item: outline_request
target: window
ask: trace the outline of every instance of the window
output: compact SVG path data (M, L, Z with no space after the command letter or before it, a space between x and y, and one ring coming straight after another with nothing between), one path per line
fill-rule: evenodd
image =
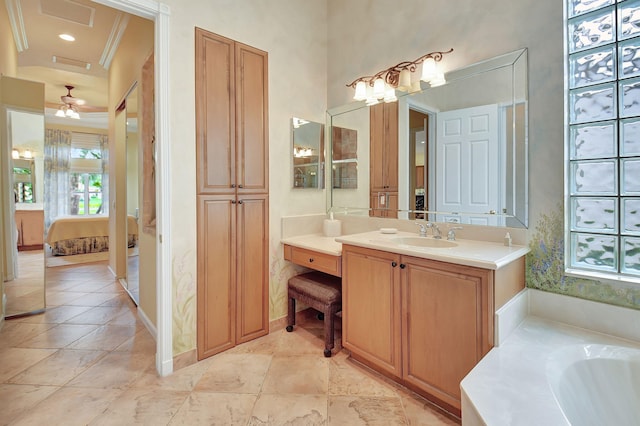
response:
M566 221L568 225L566 266L569 273L636 281L640 278L640 0L567 0L567 66L566 93L568 130L566 134L567 148L567 186Z
M70 215L90 215L106 213L103 204L103 186L106 177L103 173L103 152L100 142L100 135L74 132L72 135L70 159L70 171L69 175L71 192L70 197Z

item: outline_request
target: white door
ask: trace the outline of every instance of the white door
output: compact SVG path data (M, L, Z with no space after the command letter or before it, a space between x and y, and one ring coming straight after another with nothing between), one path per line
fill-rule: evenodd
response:
M499 204L501 191L499 185L499 155L498 106L494 104L444 112L437 115L436 160L436 208L438 212L447 212L482 213L477 216L470 215L460 216L453 214L438 215L437 220L472 224L497 225L497 217L484 215L501 211Z

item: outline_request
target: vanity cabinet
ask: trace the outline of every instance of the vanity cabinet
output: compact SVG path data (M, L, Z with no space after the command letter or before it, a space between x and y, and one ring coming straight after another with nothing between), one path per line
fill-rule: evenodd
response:
M383 217L397 217L398 179L398 102L382 103L370 107L370 183L372 215ZM381 199L380 193L388 193ZM383 206L382 201L386 202ZM385 211L387 209L392 211Z
M268 102L267 53L251 47L200 29L196 29L196 150L197 200L197 345L198 360L205 358L268 333L269 276L268 271L269 211L268 204Z
M338 277L342 277L342 268L341 257L303 248L285 244L284 247L284 259L299 265Z
M28 250L37 250L43 248L44 240L44 210L15 210L15 220L18 233L17 247L19 251Z
M436 261L343 244L343 346L349 350L354 358L395 379L425 396L447 406L452 411L460 413L460 381L493 346L494 284L494 271Z

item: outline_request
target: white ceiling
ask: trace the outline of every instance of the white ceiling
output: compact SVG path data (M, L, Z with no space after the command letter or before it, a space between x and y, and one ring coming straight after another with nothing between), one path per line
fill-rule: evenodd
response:
M86 112L106 112L108 96L107 75L111 59L126 28L129 18L128 14L101 5L88 0L5 0L18 50L18 68L17 77L45 83L45 105L54 112L61 103L60 96L66 95L65 85L71 85L75 87L71 92L74 97L86 100L87 107L80 110L81 116L88 118ZM67 42L57 36L62 33L66 33L75 37L75 42Z

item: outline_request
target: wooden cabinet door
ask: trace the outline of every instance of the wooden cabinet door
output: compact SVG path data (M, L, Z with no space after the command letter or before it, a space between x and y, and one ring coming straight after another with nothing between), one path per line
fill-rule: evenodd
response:
M196 68L195 72L196 98L196 146L198 163L197 190L199 194L235 193L236 155L235 101L233 97L236 82L233 72L235 68L235 54L234 41L200 29L196 27Z
M343 245L342 285L343 305L343 345L354 355L396 377L401 377L401 334L399 264L400 255L346 245Z
M491 271L421 259L402 257L402 295L403 313L402 324L403 346L403 378L408 382L422 389L451 406L460 409L460 381L493 346L493 287Z
M236 123L237 175L238 193L268 193L268 185L268 96L267 53L240 43L236 43L236 63L235 68L236 90Z
M197 217L199 236L198 240L197 267L197 341L198 359L205 358L235 346L236 324L236 234L236 207L235 198L226 196L198 196Z
M370 107L370 184L372 192L381 192L385 191L398 192L398 107L397 102L378 104Z
M238 252L237 277L237 318L236 341L239 344L267 334L269 330L269 305L268 240L269 242L268 199L266 195L258 196L248 196L238 197L237 212L237 248Z

